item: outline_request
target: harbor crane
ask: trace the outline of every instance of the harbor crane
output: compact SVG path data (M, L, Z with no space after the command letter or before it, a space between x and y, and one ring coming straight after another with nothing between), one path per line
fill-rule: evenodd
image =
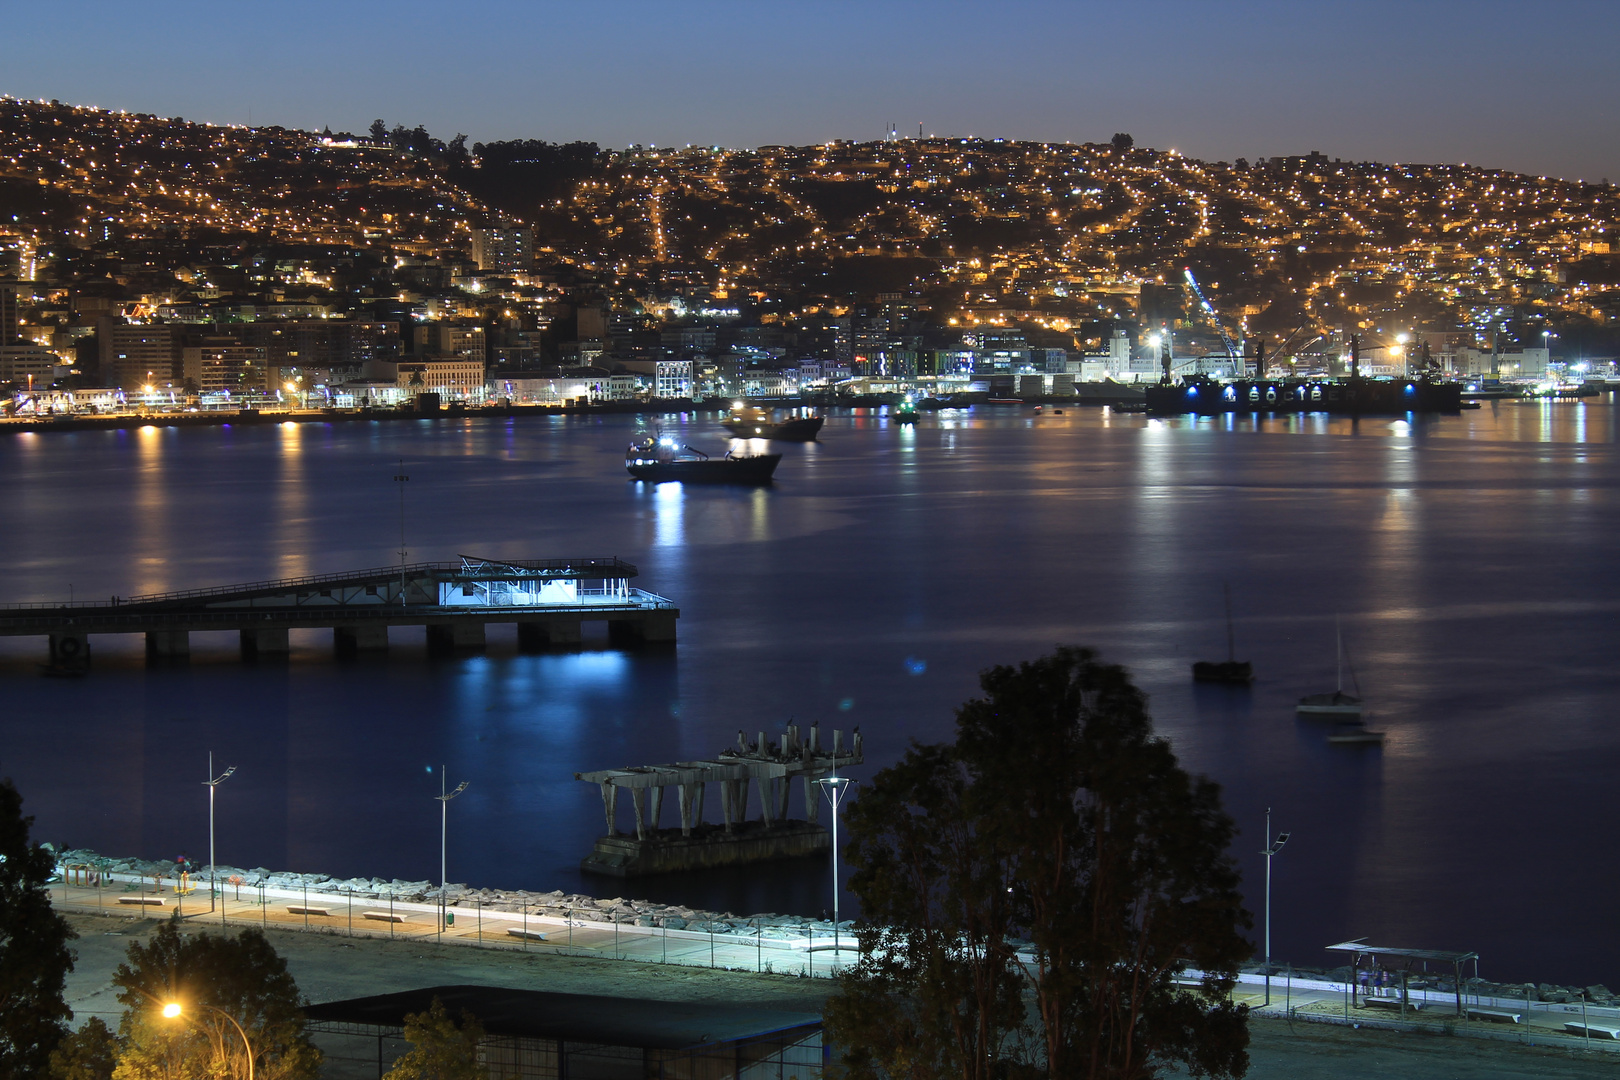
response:
M1184 275L1186 281L1215 326L1227 351L1228 356L1235 359L1239 357L1239 351L1236 345L1226 332L1217 314L1198 283L1190 267L1184 267Z

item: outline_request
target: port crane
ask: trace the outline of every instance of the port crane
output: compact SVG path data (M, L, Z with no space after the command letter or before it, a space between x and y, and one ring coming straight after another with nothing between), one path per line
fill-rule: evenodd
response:
M1239 357L1239 350L1233 341L1226 332L1217 314L1198 283L1190 267L1184 267L1184 276L1186 281L1215 326L1227 351L1227 356L1235 359Z

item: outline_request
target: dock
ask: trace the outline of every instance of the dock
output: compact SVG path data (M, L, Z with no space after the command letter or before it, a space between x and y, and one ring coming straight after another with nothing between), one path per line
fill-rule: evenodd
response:
M586 871L624 877L680 871L817 854L830 850L829 832L817 822L822 798L815 781L863 761L861 735L854 730L852 746L845 748L842 730L833 730L831 747L821 744L819 727L813 724L806 733L791 723L777 739L769 741L761 730L752 741L740 730L735 744L712 759L576 773L576 779L599 786L608 830L580 866ZM665 792L672 787L677 797L680 828L661 829L660 820ZM629 792L633 807L634 835L618 832L618 797L621 790ZM704 824L705 792L711 782L718 786L722 821ZM802 788L805 818L792 820L788 815L795 779ZM759 820L749 821L750 789L757 793Z
M679 610L671 600L631 586L637 567L617 558L500 561L463 556L456 562L437 562L388 567L69 604L26 604L0 608L0 636L39 636L48 640L50 674L83 674L90 662L93 635L143 634L148 662L178 661L189 657L191 632L237 631L243 659L288 655L290 630L329 629L339 655L387 650L390 627L425 627L430 653L483 649L489 623L516 624L520 649L577 648L585 621L606 621L611 642L624 646L674 644Z

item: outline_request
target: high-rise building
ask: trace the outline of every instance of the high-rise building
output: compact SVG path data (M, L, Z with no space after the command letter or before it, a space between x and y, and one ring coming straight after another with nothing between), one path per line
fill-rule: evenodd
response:
M529 228L489 228L473 230L473 257L480 270L501 273L509 273L527 270L533 265L533 234Z
M8 280L0 275L0 346L9 346L15 344L19 335L21 282L14 279Z
M147 384L167 384L176 381L176 340L171 326L127 324L113 318L105 317L98 321L98 336L102 382L128 390L137 390Z
M202 339L199 345L182 348L183 379L205 393L224 391L237 393L264 390L267 364L266 350L262 347L243 345L231 336L210 336Z

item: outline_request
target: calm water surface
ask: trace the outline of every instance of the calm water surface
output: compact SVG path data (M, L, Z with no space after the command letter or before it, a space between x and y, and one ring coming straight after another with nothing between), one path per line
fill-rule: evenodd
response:
M0 435L5 602L83 599L384 565L398 558L398 459L409 476L405 524L411 559L622 556L641 567L640 584L681 605L680 646L670 654L621 653L596 640L574 655L519 655L509 628L479 657L429 661L418 630L380 660L334 661L328 634L295 632L291 664L243 666L232 635L195 635L189 666L146 669L137 638L98 637L91 679L40 679L43 640L0 638L0 772L16 777L41 838L150 857L206 853L206 751L241 769L219 793L219 859L241 865L420 879L438 874L438 765L472 788L451 807L451 877L481 885L627 893L749 911L826 909L826 863L811 861L687 879L587 880L576 866L602 828L600 798L574 771L713 755L743 730L775 732L788 719L863 730L870 774L916 739L944 739L983 666L1033 657L1058 643L1090 644L1132 669L1186 766L1217 778L1244 832L1237 847L1258 913L1264 809L1294 837L1275 863L1274 954L1306 965L1328 962L1322 946L1362 935L1382 944L1479 950L1483 976L1620 985L1614 822L1620 761L1620 680L1614 660L1620 581L1615 408L1599 403L1500 406L1433 421L1295 419L1154 421L1087 410L1038 417L1007 407L928 416L914 429L865 413L832 416L818 445L790 446L771 490L691 490L626 482L620 459L639 421L629 417L477 420ZM1333 687L1336 614L1375 727L1389 732L1382 750L1328 745L1323 725L1295 719L1295 698ZM1259 673L1251 691L1192 686L1187 664L1225 655L1222 582L1231 587L1239 650ZM700 448L725 447L713 417L668 418L666 425Z

